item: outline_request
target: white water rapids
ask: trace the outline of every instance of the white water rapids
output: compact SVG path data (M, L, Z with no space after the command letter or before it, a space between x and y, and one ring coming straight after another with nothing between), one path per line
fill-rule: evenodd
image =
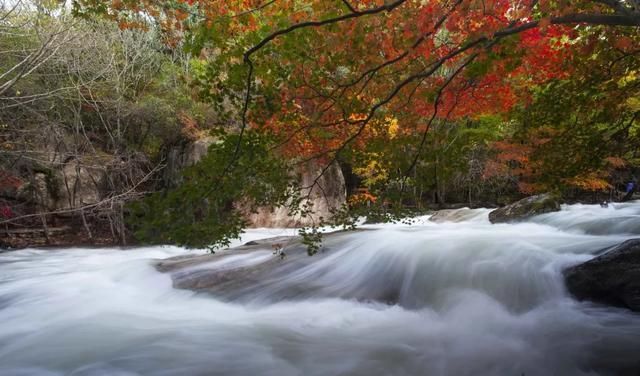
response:
M152 260L184 254L185 250L174 247L139 248L130 250L102 249L24 250L0 254L0 375L274 375L515 375L640 375L640 315L625 310L572 299L565 291L561 269L591 259L596 251L640 235L640 204L611 204L609 208L583 205L564 206L563 211L539 216L526 223L490 225L486 209L467 211L461 222L432 223L424 219L411 226L397 224L368 226L375 230L349 234L340 249L301 270L281 278L289 284L312 282L339 297L341 291L381 287L390 282L400 284L401 305L313 295L297 300L278 300L262 288L251 299L224 301L213 296L172 288L171 276L154 270ZM265 251L220 263L225 269L246 266L274 256ZM244 239L281 235L283 231L250 231Z

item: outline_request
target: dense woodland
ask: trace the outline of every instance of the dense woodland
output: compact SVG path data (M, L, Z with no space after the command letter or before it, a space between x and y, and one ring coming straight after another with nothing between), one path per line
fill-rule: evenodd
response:
M387 219L451 204L474 206L500 205L534 193L553 192L567 200L620 200L626 184L638 177L640 137L640 5L634 0L529 1L489 0L281 0L57 1L1 1L0 20L0 221L4 232L37 228L47 239L61 224L72 227L81 241L173 243L194 246L223 245L245 227L245 212L264 206L289 206L293 215L304 216L314 212L305 202L305 189L292 171L311 160L319 166L318 179L335 163L341 165L350 199L332 218L318 219L318 226L329 222L348 226L360 215ZM196 164L184 162L186 150L203 138L212 140L209 152Z

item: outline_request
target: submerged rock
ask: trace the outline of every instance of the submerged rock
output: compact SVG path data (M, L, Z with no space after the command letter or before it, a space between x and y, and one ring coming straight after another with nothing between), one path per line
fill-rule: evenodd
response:
M523 220L529 217L545 213L559 211L560 209L560 202L556 196L548 193L528 197L506 206L495 210L489 213L489 219L491 223L503 223Z
M401 288L405 275L379 276L366 281L343 284L328 284L325 277L329 269L333 270L336 266L331 260L353 232L337 232L323 235L322 250L313 256L308 256L306 247L299 236L280 237L254 241L228 251L205 255L183 256L158 261L155 266L159 271L171 274L174 287L212 294L224 300L244 302L273 302L285 300L300 300L320 297L353 299L363 301L375 301L388 304L399 303Z
M624 242L610 249L600 256L584 263L569 268L564 271L564 275L567 287L570 293L580 300L589 300L615 306L624 307L640 313L640 239L633 239Z

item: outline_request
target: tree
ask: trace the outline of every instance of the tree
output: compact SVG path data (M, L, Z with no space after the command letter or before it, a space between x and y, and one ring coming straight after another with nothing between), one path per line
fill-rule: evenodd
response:
M571 56L572 75L551 81L532 90L531 102L515 110L509 139L496 145L498 151L497 160L489 169L488 174L499 172L519 175L520 190L529 193L553 189L559 190L578 189L593 191L610 189L615 181L612 175L618 168L637 166L636 152L638 148L637 123L640 107L636 104L640 89L637 72L640 68L637 56L640 52L629 40L635 36L632 30L616 32L616 38L611 37L609 30L600 30L585 37L579 46L590 51L586 60L581 56Z
M13 216L1 219L4 225L33 225L33 218L40 218L43 226L47 227L47 221L77 219L82 222L89 238L93 238L97 228L110 228L114 238L125 242L127 235L123 219L126 204L165 184L161 178L168 151L185 142L195 133L204 132L215 123L210 106L196 100L185 76L195 64L185 52L167 50L160 40L160 34L152 31L120 29L113 23L103 20L84 20L72 17L64 3L22 0L3 5L0 11L0 52L5 58L0 60L0 165L0 203L12 208ZM5 189L5 175L10 178Z
M507 110L513 105L514 90L533 81L539 83L564 74L562 60L575 51L569 51L578 34L572 26L577 25L583 31L598 25L621 27L640 25L639 13L630 1L541 2L517 3L506 1L483 2L467 1L360 1L356 6L347 1L266 2L254 1L195 1L141 2L115 1L106 6L103 2L81 1L75 3L77 12L102 11L130 27L142 22L137 15L143 13L156 18L167 32L183 33L186 46L200 50L206 47L218 50L210 59L211 67L207 82L213 86L213 95L218 101L222 97L248 107L242 122L244 126L270 127L289 137L288 148L312 156L322 153L335 155L363 134L371 121L377 118L384 119L386 111L407 109L415 117L406 119L402 125L410 128L433 113L435 119L449 115L455 117L484 111L497 112Z
M509 117L542 98L540 94L547 85L560 85L574 75L584 77L576 68L578 61L588 67L592 56L602 56L611 44L621 47L632 57L638 49L637 28L640 24L640 14L634 1L478 1L474 0L424 1L399 0L391 1L242 1L223 2L202 0L162 2L150 1L113 1L108 3L86 0L74 2L77 15L100 13L116 20L124 27L150 27L147 20L154 18L172 43L180 43L207 59L207 67L201 79L203 97L236 109L240 140L248 129L259 130L276 136L280 143L279 152L297 163L310 159L321 159L327 167L336 161L367 166L374 162L386 184L378 184L381 192L397 190L405 194L408 179L423 171L425 164L437 165L449 141L429 135L435 131L450 133L449 129L492 116L503 119L495 126L510 127ZM572 170L553 177L554 181L568 181L579 176ZM372 153L366 149L375 144L390 146ZM241 145L239 141L231 159L240 158ZM442 171L432 176L438 181L443 175ZM388 131L392 124L398 130Z
M295 177L290 174L283 160L277 158L269 153L270 140L254 132L247 132L241 140L238 134L219 135L220 141L211 145L209 152L199 163L186 169L183 173L183 182L176 188L155 193L132 206L133 213L130 217L131 225L139 239L149 243L173 244L214 249L219 246L228 246L231 239L238 237L245 226L244 213L266 205L289 205L295 210L298 202L291 200L291 191L295 192ZM239 157L232 161L233 155L232 151L239 142L244 151ZM234 164L235 174L229 174L228 170L230 164Z

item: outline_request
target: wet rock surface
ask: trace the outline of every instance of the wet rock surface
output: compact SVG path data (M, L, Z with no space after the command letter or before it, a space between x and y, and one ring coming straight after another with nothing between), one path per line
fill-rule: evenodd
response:
M437 223L453 222L457 223L465 221L472 217L477 215L475 210L468 208L464 207L459 209L445 209L439 210L432 215L429 219L429 221Z
M393 304L400 303L399 298L403 277L378 279L369 281L364 285L355 283L347 289L329 285L322 278L326 271L324 265L330 266L337 256L336 249L344 245L345 239L354 231L329 233L323 236L323 246L321 251L313 256L309 256L301 238L296 236L272 238L250 242L244 245L214 254L175 257L157 262L155 266L159 271L170 273L172 278L174 287L212 294L223 300L260 303L323 297L332 297Z
M589 261L569 268L564 271L564 276L569 292L581 300L589 300L601 303L627 308L640 313L640 239L633 239L624 242L617 246L606 250L603 254Z
M556 196L546 193L525 198L514 203L495 210L489 213L489 219L491 223L504 223L521 221L533 216L556 211L560 211L560 202Z

